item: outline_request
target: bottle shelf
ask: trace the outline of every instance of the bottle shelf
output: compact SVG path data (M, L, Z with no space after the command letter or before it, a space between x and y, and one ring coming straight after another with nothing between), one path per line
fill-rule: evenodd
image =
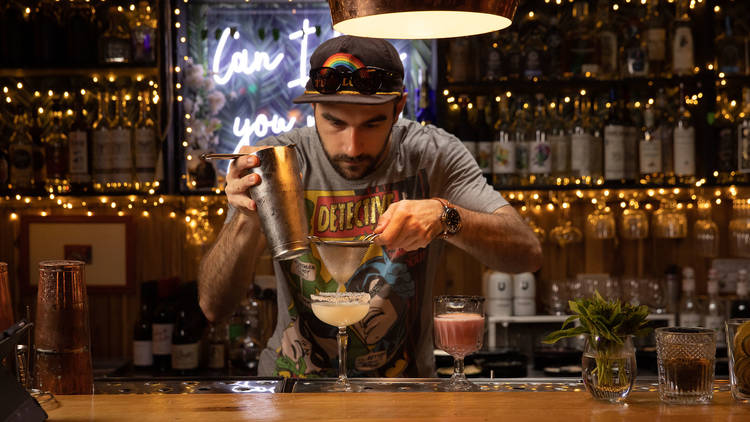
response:
M43 77L56 77L79 76L106 75L124 76L139 75L158 76L159 66L146 66L123 64L123 65L95 67L75 67L67 68L63 67L53 68L0 68L0 77L22 78Z

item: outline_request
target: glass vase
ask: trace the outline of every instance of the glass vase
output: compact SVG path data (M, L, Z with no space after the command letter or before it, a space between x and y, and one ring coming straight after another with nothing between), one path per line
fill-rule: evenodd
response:
M635 349L632 342L632 335L624 338L622 344L598 337L587 336L582 359L582 377L586 389L595 399L615 403L624 401L632 391L637 371L635 355Z

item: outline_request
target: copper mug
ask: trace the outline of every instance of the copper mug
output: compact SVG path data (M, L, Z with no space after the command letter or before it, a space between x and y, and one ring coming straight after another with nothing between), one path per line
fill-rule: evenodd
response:
M88 304L84 274L84 262L68 260L53 260L39 262L39 278L34 339L34 388L56 394L93 394L93 374L90 347L90 337Z
M13 311L10 293L7 262L0 262L0 333L14 324L14 320Z

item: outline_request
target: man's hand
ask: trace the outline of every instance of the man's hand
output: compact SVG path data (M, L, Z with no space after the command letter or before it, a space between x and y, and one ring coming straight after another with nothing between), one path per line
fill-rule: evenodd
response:
M439 201L432 199L425 200L404 200L391 203L385 212L379 217L378 224L374 231L380 235L375 242L389 249L402 249L410 251L425 247L443 231L443 226L440 220L443 210L443 206Z
M260 176L251 172L252 168L259 166L259 158L253 155L248 155L232 160L227 174L225 191L229 204L245 215L250 215L254 213L256 209L256 203L250 196L248 190L253 186L257 185L262 182ZM240 148L240 153L251 153L267 147L244 146Z

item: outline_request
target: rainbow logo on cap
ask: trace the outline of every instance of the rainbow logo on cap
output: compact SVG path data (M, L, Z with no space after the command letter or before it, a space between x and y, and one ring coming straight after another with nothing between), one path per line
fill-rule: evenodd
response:
M344 67L353 72L360 68L365 67L365 66L359 59L352 55L347 53L336 53L328 58L322 65L324 67L332 67L330 68Z

